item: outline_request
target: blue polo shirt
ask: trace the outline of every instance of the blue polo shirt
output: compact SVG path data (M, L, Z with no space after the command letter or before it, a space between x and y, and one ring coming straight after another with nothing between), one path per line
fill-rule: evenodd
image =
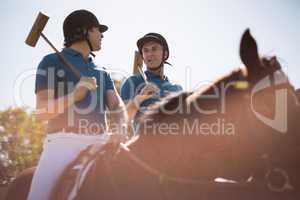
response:
M182 90L182 87L179 85L171 83L166 76L162 79L159 75L157 75L150 71L146 70L145 73L146 76L148 81L156 85L159 89L159 93L155 96L152 98L147 99L141 103L140 108L134 120L136 121L138 117L146 108L148 106L155 103L155 102L159 101L160 98L165 96L171 92L177 92ZM125 80L122 85L121 90L121 97L125 103L129 103L127 102L132 99L138 94L139 94L142 89L145 85L146 84L142 76L139 74L140 75L135 75L131 76Z
M85 98L77 102L72 106L64 110L56 117L48 121L47 129L47 133L59 131L63 128L73 128L78 130L83 133L99 133L106 129L105 113L106 105L106 92L109 90L114 90L114 84L109 74L104 70L95 68L97 67L93 62L91 57L87 61L83 58L82 54L70 48L64 48L61 53L74 67L78 69L82 76L94 77L96 78L98 87L96 91L89 91ZM57 55L58 54L50 54L44 57L40 63L37 70L35 86L35 93L41 90L48 89L54 89L54 96L55 99L68 94L73 91L75 86L79 80L71 70L66 66L62 62Z

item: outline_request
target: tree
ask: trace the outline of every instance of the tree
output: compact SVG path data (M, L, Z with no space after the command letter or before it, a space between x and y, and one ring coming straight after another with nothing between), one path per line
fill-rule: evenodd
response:
M36 165L41 153L42 147L42 143L44 136L44 127L42 123L35 120L32 114L28 114L24 108L11 108L0 112L0 184L7 184L22 170L29 167Z

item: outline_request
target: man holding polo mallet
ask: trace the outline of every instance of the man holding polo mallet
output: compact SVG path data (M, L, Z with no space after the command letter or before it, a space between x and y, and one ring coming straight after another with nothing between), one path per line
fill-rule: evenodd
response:
M165 96L171 93L180 91L183 89L180 85L172 83L167 77L164 72L164 67L166 63L170 65L167 61L170 52L168 44L166 40L162 35L157 33L151 32L138 39L137 44L140 56L146 67L146 71L144 73L140 67L139 74L134 75L127 78L122 85L121 90L121 96L123 100L127 105L127 108L129 119L133 119L134 127L136 130L140 122L140 117L150 105L152 105L160 100L160 98Z
M50 198L51 192L56 182L66 166L76 158L81 151L90 145L100 146L105 143L109 142L117 145L121 142L125 142L127 138L127 115L125 107L123 103L115 89L113 82L109 74L103 70L97 69L90 55L95 55L91 53L100 50L103 34L108 28L107 26L100 24L94 14L86 10L78 10L73 12L65 18L63 25L65 47L62 51L47 55L43 58L38 67L36 78L35 90L37 105L37 118L48 122L46 131L47 135L44 142L44 148L32 182L28 200L46 200ZM105 115L106 107L111 112L112 120L112 134L107 134ZM34 31L40 31L40 33L34 35L42 36L51 45L43 33L37 28L31 31L31 38Z

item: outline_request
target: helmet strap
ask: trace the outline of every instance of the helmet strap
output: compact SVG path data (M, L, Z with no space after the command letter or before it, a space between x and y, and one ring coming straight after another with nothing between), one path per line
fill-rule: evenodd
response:
M88 31L85 31L84 38L85 36L85 40L86 40L90 50L90 56L91 54L94 58L95 56L95 55L93 52L92 54L93 48L88 36Z

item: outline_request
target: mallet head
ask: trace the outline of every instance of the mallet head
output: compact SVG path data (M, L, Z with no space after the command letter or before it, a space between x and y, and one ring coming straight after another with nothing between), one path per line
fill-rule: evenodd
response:
M33 25L29 34L26 39L25 43L29 45L30 46L35 47L36 44L38 40L41 35L43 30L46 25L49 18L49 17L40 12L39 13Z

